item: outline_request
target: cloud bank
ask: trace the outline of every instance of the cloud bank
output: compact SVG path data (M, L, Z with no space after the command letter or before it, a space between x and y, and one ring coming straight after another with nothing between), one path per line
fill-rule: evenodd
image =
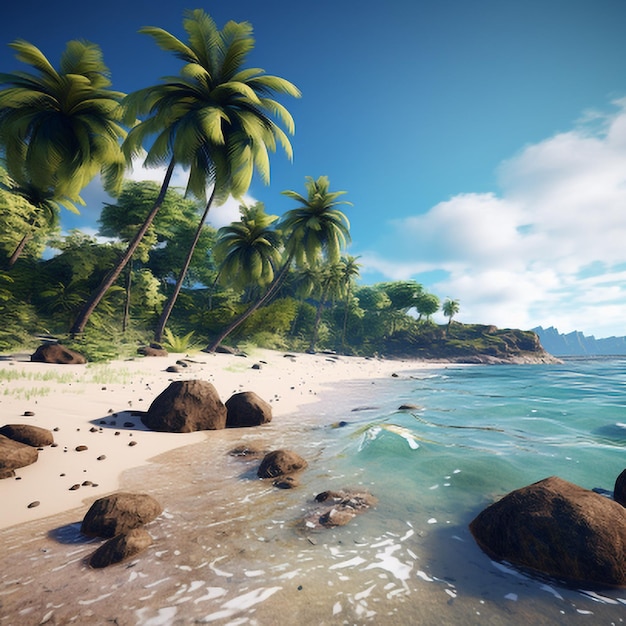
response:
M389 222L378 253L361 253L362 272L375 271L393 279L414 278L442 297L458 298L462 304L458 320L524 328L555 325L562 332L580 330L597 336L626 335L626 102L616 101L617 112L609 116L592 115L570 132L558 134L537 144L529 145L501 165L498 171L500 192L461 194L438 204L425 213ZM431 284L419 277L433 271L444 277Z

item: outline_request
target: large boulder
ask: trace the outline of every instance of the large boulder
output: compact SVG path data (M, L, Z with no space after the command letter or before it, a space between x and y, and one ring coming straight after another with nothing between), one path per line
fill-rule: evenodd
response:
M191 432L201 430L215 430L225 428L227 411L214 386L210 382L199 380L189 380L185 381L174 381L154 400L148 410L141 418L144 424L152 430L163 432Z
M148 523L157 517L162 511L161 505L151 496L147 494L138 494L123 492L119 492L114 494L100 498L93 503L83 519L81 526L81 533L87 536L111 538L124 533Z
M8 424L0 427L0 434L13 440L34 447L41 447L50 445L55 442L51 431L44 428L31 425L21 424Z
M304 459L294 452L287 450L275 450L265 455L257 472L258 478L276 478L280 476L285 476L302 470L306 468L308 464Z
M626 509L611 499L563 480L557 477L550 477L531 485L515 490L481 512L470 524L470 529L479 546L492 558L507 561L522 568L550 576L570 583L599 586L626 586Z
M623 470L617 478L614 487L614 500L622 505L626 507L626 470Z
M63 346L57 343L49 343L39 346L31 356L31 362L39 362L57 364L82 364L86 363L85 357L77 352Z
M118 535L113 538L108 540L95 551L90 558L89 565L93 568L103 568L122 561L136 555L151 545L153 541L149 533L144 528L135 528L126 533Z
M14 440L3 435L0 435L0 470L11 470L29 465L37 461L38 457L38 450L34 447Z
M228 399L225 404L227 411L226 427L229 428L258 426L270 422L272 418L272 408L270 404L258 396L255 392L248 391L235 394Z

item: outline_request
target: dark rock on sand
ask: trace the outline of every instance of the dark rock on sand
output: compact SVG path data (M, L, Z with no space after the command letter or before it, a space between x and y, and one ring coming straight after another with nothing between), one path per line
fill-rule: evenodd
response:
M144 528L135 528L124 534L120 534L107 541L94 552L89 561L90 568L103 568L122 561L134 556L146 549L154 542L149 533Z
M614 500L626 508L626 470L623 470L616 480L614 488Z
M340 491L325 491L315 496L316 508L304 518L306 528L314 529L327 528L346 525L357 515L376 505L377 499L366 491Z
M618 503L606 497L553 476L512 492L480 513L470 524L470 529L479 546L492 558L506 561L521 568L547 575L572 584L589 586L626 586L626 509Z
M84 356L76 352L57 343L50 343L39 346L31 356L31 362L40 362L56 364L83 364L87 362Z
M176 365L169 365L165 370L166 372L171 373L180 373L182 368Z
M275 450L265 455L257 472L258 478L275 478L288 475L302 470L306 468L308 464L304 459L294 452L287 450Z
M152 345L139 347L137 353L147 357L164 357L168 356L167 350L160 346L154 345L150 344Z
M38 460L38 450L34 447L11 439L3 435L0 435L0 470L11 470L30 465Z
M44 428L30 425L20 424L8 424L0 427L0 434L13 440L30 446L37 447L47 446L54 443L54 439L51 431Z
M162 511L161 505L151 496L147 494L138 494L123 492L120 492L100 498L93 503L84 518L81 525L81 533L87 536L110 538L146 524L156 518Z
M189 380L187 381L174 381L154 400L148 410L141 418L143 422L149 429L162 432L191 432L201 430L213 430L226 428L227 407L221 402L217 390L210 382L199 380Z
M227 412L226 428L258 426L270 422L272 418L272 408L270 404L258 396L255 392L248 391L235 394L228 399L225 404Z

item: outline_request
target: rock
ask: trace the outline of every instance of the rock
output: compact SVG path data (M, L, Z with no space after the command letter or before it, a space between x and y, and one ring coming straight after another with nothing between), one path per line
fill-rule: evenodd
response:
M553 476L510 493L481 512L470 524L470 529L479 546L492 558L506 561L521 568L553 577L575 585L614 586L626 586L626 553L623 548L626 544L626 509L613 500Z
M54 443L54 439L51 431L40 427L22 424L8 424L0 427L0 434L13 440L30 446L37 447L47 446Z
M270 422L272 418L272 408L270 404L261 398L254 392L249 391L235 394L228 399L225 404L227 411L226 428L259 426Z
M298 480L292 476L285 476L275 480L273 483L274 486L281 489L290 489L298 487L300 484Z
M305 517L304 521L306 528L313 529L328 528L346 525L357 515L376 505L377 500L371 493L364 491L355 492L348 490L320 492L315 498L315 502L319 505Z
M148 346L143 346L138 348L137 353L147 357L164 357L168 356L167 350L161 347L155 347L152 345Z
M403 404L398 407L399 412L400 411L405 411L418 410L422 408L417 405L408 403L407 404Z
M257 472L258 478L274 478L291 474L302 470L306 468L308 464L304 459L292 451L286 450L275 450L265 455Z
M84 445L80 445L75 448L75 451L80 452L88 450L88 446Z
M620 504L626 507L626 470L623 470L616 480L614 488L614 500Z
M0 469L0 480L8 478L12 478L16 476L15 471L12 469Z
M181 372L181 368L179 366L175 365L169 365L165 370L166 372L173 373L179 373Z
M49 343L39 346L31 356L31 362L40 362L58 364L83 364L87 362L84 356L76 352L57 343Z
M259 363L254 363L251 367L251 369L256 370L260 370L262 369L262 365Z
M24 410L23 416L27 417L31 417L35 415L35 414L33 411L27 410L25 412Z
M107 541L94 552L89 561L90 568L103 568L122 561L138 554L150 546L154 542L149 533L144 528L135 528L124 534L120 534Z
M40 505L40 501L33 501L27 505L27 508L35 508L39 506Z
M120 492L100 498L93 503L83 519L81 526L81 533L87 536L110 538L148 523L157 517L162 511L161 505L151 496L147 494L138 494L123 492Z
M154 400L148 410L141 418L143 422L149 429L162 432L191 432L201 430L213 430L226 428L227 407L222 403L214 386L210 382L199 380L189 380L187 381L174 381Z
M38 450L34 447L14 440L0 434L0 470L12 470L29 465L37 461L38 457Z
M228 454L235 457L258 458L263 456L267 453L260 448L254 445L241 444L230 450Z

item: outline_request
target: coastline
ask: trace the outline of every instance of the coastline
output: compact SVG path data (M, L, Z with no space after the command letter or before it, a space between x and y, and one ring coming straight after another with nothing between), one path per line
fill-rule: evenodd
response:
M383 378L402 371L445 367L450 364L419 361L373 359L316 354L284 353L259 348L247 357L224 354L171 354L167 357L145 357L102 364L72 365L53 365L14 359L0 361L0 371L4 389L0 402L3 424L28 424L52 430L56 446L41 449L37 463L16 470L16 477L0 480L0 493L7 504L0 515L0 529L80 508L86 508L94 499L118 490L122 473L150 463L150 459L172 450L202 442L215 431L188 433L160 433L148 431L141 422L140 413L147 410L152 400L174 380L201 378L213 383L224 403L234 392L253 391L272 405L274 419L296 412L303 405L313 402L325 386L361 379ZM177 373L167 372L165 368L185 359L188 366ZM86 446L87 450L77 451L78 446Z

